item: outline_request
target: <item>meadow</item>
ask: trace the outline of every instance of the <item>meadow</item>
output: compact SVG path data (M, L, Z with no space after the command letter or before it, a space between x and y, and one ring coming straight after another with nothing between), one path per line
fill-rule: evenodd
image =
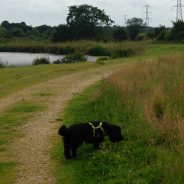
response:
M56 174L58 178L58 183L64 183L68 184L73 182L77 183L105 183L112 184L116 183L145 184L153 184L157 183L170 184L182 184L184 181L184 92L184 54L169 54L152 59L148 62L143 61L130 66L124 70L123 68L97 84L89 88L82 94L74 98L69 104L65 112L64 123L68 125L79 122L86 122L94 120L108 121L121 126L125 139L122 143L113 144L106 140L100 151L94 151L90 145L84 144L79 150L79 155L78 159L71 161L66 161L63 155L63 148L60 141L56 146L53 154L58 163Z
M107 139L102 146L102 150L98 151L94 151L91 146L84 144L79 150L79 155L78 159L71 161L66 161L63 154L63 147L61 139L59 137L53 140L54 148L52 154L52 159L55 166L54 174L58 183L68 184L79 183L84 183L88 184L97 183L120 184L125 183L154 184L158 183L169 184L180 184L184 183L184 121L184 97L183 93L184 85L184 55L182 54L184 45L178 44L159 44L136 42L134 47L141 51L130 57L126 57L106 61L102 64L96 63L80 63L57 65L43 65L24 67L0 68L0 99L2 100L30 87L42 85L41 91L34 91L29 94L29 99L22 99L14 104L10 105L6 110L0 113L0 180L5 184L11 183L14 178L18 164L12 161L9 151L9 146L12 141L24 135L20 128L24 124L30 119L47 109L52 109L48 101L60 94L60 90L65 86L54 84L55 88L49 89L48 82L69 75L81 73L81 77L85 77L90 71L97 72L106 67L110 69L117 64L125 63L126 67L119 68L119 71L100 81L86 89L83 93L75 94L65 110L64 117L55 117L60 121L62 118L64 123L68 125L79 122L85 122L93 120L104 120L121 126L125 140L117 144L113 144ZM115 45L109 43L108 48L119 48L118 43ZM89 45L84 40L82 49L86 49ZM79 47L79 43L69 44L73 46ZM66 81L67 87L71 81ZM18 41L17 44L23 44Z

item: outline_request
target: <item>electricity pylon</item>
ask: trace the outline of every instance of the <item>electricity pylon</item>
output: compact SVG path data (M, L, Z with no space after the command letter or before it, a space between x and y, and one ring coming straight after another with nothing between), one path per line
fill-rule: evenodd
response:
M150 20L151 18L150 19L149 14L152 12L149 12L149 8L151 8L151 6L147 5L143 6L146 8L146 12L144 12L146 15L145 22L146 20L146 26L149 27Z
M182 6L183 8L182 1L181 0L177 0L177 5L173 7L176 7L176 21L183 20L182 11Z

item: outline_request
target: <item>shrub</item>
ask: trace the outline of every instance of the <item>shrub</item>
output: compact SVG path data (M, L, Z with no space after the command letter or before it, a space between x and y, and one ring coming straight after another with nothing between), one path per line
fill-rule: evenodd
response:
M148 36L147 33L139 33L136 38L137 42L138 41L148 40Z
M159 34L158 35L156 38L157 41L163 41L167 39L166 36L167 38L167 32L165 31L163 31Z
M69 63L78 62L87 61L87 60L86 56L82 53L77 52L73 54L66 55L62 60L63 63Z
M109 57L107 56L102 56L97 58L97 62L102 61L109 60Z
M42 58L38 58L34 59L33 64L34 65L46 64L50 64L49 58L40 57Z
M168 36L168 40L171 41L183 41L184 39L184 30L183 32L184 28L184 22L181 20L180 20L176 22L173 22L173 27L170 31Z
M129 39L128 38L128 37L127 33L125 29L121 27L116 28L113 32L113 37L115 41L120 41Z
M4 68L5 67L4 63L0 61L0 68Z
M70 54L75 53L75 48L69 47L71 46L67 46L60 49L60 54Z
M96 47L91 47L93 48L89 49L88 54L94 56L109 56L110 54L110 52L105 48L101 46L94 46Z
M5 63L1 61L1 57L0 60L0 68L4 68L8 63L8 61L5 65Z
M96 62L101 65L103 65L107 63L103 60L97 60Z
M54 64L62 64L63 63L62 60L57 59L57 60L52 63Z
M120 49L113 51L111 55L112 60L113 59L123 57L127 57L131 56L135 54L135 51L131 50L133 49L129 49L125 50L127 49L123 50Z

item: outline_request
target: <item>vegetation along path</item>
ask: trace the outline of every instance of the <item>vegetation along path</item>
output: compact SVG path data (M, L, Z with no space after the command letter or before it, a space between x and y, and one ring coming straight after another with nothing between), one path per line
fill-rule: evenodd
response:
M72 74L68 74L57 78L27 87L22 90L1 99L0 102L0 114L1 114L12 105L21 101L25 101L29 100L34 101L38 101L47 107L41 112L34 113L34 115L30 118L23 125L18 128L23 134L22 136L14 140L9 146L8 150L10 153L12 161L16 161L18 163L16 171L16 181L13 182L19 184L27 183L32 184L36 183L38 184L55 183L55 179L53 175L54 164L51 160L51 154L52 146L54 141L57 137L58 123L57 118L61 116L63 109L70 98L74 95L82 91L86 87L91 84L107 76L119 68L120 65L123 66L128 67L128 64L125 63L123 64L105 65L86 70L72 72Z

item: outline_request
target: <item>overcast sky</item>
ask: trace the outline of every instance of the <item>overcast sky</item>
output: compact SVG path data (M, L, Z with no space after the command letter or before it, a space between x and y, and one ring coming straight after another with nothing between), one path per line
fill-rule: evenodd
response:
M99 8L105 10L106 14L110 16L114 20L116 24L120 25L124 25L124 15L127 15L128 18L136 17L143 18L145 17L145 10L144 6L147 4L151 5L150 11L150 15L151 19L150 24L152 26L157 26L162 25L171 26L174 19L175 21L176 8L170 8L174 5L176 5L177 0L0 0L0 22L7 20L10 22L20 22L24 21L29 25L36 26L46 24L54 26L55 25L62 24L66 23L66 19L68 12L68 6L74 5L87 4L98 7Z

